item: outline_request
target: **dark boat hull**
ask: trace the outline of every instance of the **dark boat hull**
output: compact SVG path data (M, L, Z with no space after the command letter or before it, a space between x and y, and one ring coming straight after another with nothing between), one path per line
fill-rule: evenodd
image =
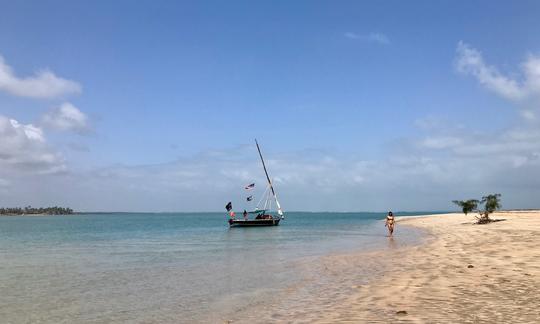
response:
M278 226L281 219L277 218L272 218L274 219L253 219L249 220L235 219L230 219L229 222L230 227L246 227L267 226Z

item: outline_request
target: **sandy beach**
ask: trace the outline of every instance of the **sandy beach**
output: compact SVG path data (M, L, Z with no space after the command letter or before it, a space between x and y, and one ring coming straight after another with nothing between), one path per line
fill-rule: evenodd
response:
M389 263L388 270L378 279L366 285L358 285L356 291L332 310L324 313L317 321L325 323L336 322L372 323L377 322L454 323L537 323L540 316L540 246L540 211L502 212L494 214L492 218L505 220L484 225L473 225L473 215L453 214L398 219L396 237L399 237L399 227L406 225L424 228L429 231L430 237L426 243L418 247L387 252L385 256Z
M535 211L494 213L491 218L504 220L484 225L475 225L474 215L448 214L398 218L394 239L388 237L388 247L382 250L368 252L331 255L305 262L303 271L308 274L305 283L297 287L291 287L287 297L256 312L249 311L239 318L229 317L233 322L248 323L284 322L289 323L523 323L537 323L540 316L539 302L540 296L540 211ZM416 246L402 246L400 236L407 235L407 228L412 227L426 230L424 243Z

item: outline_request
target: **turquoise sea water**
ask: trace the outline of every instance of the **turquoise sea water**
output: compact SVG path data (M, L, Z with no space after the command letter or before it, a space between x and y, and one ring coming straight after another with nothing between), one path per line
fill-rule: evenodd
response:
M225 215L221 213L143 213L83 214L70 216L0 217L0 318L9 323L44 322L48 323L97 322L201 322L209 318L219 318L219 313L228 312L240 301L244 306L277 293L301 278L293 263L303 258L347 251L376 249L387 244L386 232L382 222L385 213L310 213L290 212L280 226L256 228L228 228ZM400 244L412 244L418 240L418 235L403 234Z

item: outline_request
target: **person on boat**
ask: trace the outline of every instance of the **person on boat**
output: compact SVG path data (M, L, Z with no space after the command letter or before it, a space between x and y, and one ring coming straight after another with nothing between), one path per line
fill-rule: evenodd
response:
M385 227L387 227L389 232L389 236L392 236L393 234L395 223L395 221L393 213L390 211L386 217L385 223Z
M247 220L248 218L248 214L246 210L244 210L243 214L244 220Z

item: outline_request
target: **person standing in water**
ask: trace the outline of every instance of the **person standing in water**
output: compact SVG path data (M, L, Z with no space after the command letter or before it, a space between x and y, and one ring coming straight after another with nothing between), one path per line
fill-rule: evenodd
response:
M395 222L394 216L392 212L390 211L386 217L385 225L388 229L389 233L389 236L392 236L393 234Z

